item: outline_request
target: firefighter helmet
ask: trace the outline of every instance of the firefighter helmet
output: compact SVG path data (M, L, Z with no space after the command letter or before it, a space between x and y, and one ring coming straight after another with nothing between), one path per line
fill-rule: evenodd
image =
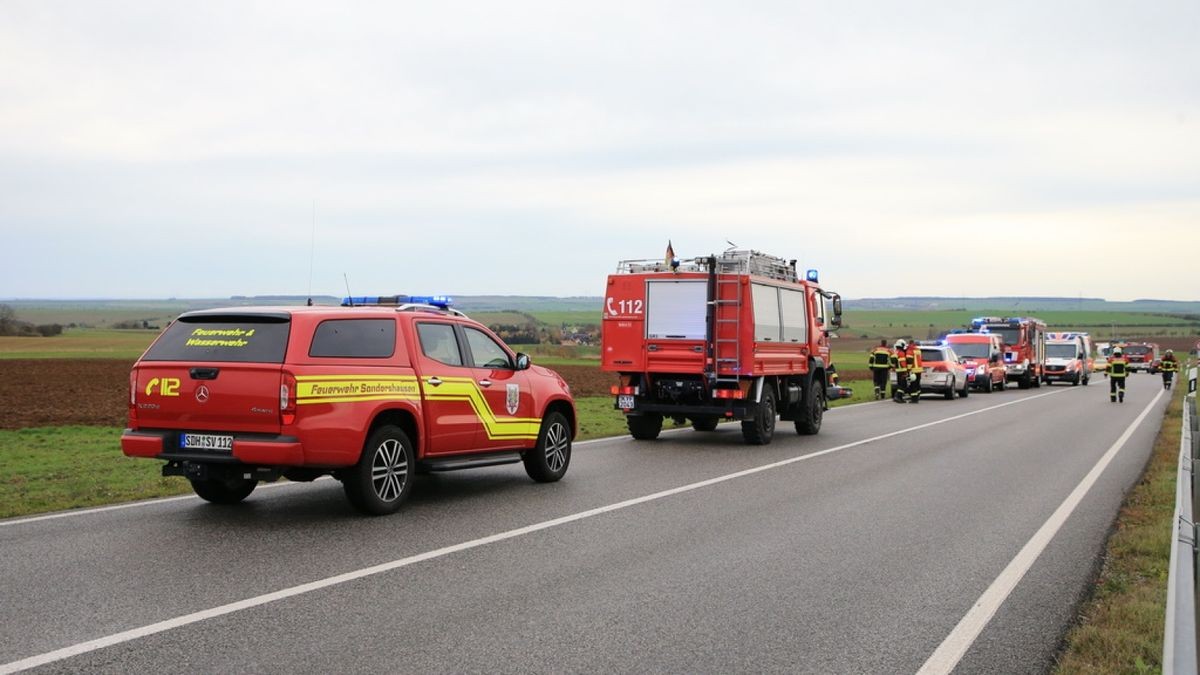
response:
M898 350L902 350L907 348L907 343L904 339L900 339L895 342L894 348Z

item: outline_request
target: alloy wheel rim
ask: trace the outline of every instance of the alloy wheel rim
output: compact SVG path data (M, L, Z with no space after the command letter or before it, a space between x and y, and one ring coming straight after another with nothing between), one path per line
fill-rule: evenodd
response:
M566 465L569 448L569 438L563 425L554 422L547 430L545 441L545 457L548 468L553 472L559 472Z
M375 452L372 465L372 482L375 493L383 502L390 502L398 499L407 481L408 467L407 457L402 444L397 439L387 439L378 446Z

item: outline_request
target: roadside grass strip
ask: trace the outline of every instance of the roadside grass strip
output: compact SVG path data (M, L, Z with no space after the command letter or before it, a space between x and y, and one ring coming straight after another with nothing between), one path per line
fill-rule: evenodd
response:
M591 518L788 466L805 461L1004 408L1076 390L1072 389L1057 389L855 441L838 446L735 472L513 529L372 566L344 573L123 631L0 665L0 675L5 675L41 666L182 627L347 583L469 550L513 539ZM1123 444L1129 432L1117 443ZM1138 421L1146 416L1144 411Z

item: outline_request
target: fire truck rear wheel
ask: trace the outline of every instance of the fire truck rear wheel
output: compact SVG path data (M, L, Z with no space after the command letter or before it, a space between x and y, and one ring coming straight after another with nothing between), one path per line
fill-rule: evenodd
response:
M239 503L251 494L257 485L257 481L248 479L232 479L210 478L208 479L189 479L195 493L202 499L211 503L221 505L230 505Z
M763 386L758 415L754 419L742 421L742 430L745 443L753 445L765 445L770 443L773 437L777 415L773 390L771 386Z
M631 436L638 440L653 440L657 438L662 429L663 418L661 414L648 414L627 416L627 423Z
M411 491L415 462L415 458L412 444L403 430L396 426L386 425L378 428L366 441L359 462L344 473L343 486L347 498L356 509L370 515L387 515L398 510Z
M538 482L553 482L561 479L566 472L570 462L572 445L571 431L568 421L561 413L551 412L543 419L536 446L523 454L523 463L529 477Z
M714 415L710 415L706 416L699 416L692 419L692 428L697 431L708 432L713 431L717 428L720 418Z
M805 388L800 409L797 413L794 423L797 433L803 435L814 435L818 433L821 426L825 407L824 390L815 384Z

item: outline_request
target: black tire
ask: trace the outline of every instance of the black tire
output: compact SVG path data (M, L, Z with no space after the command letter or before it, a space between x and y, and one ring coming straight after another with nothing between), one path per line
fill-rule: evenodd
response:
M209 479L189 479L193 489L197 496L210 503L221 505L233 505L241 502L252 493L257 485L257 480L237 478L229 479L211 478Z
M714 415L707 416L700 416L692 419L692 426L695 431L708 432L714 431L717 428L720 418Z
M1082 379L1080 375L1080 374L1077 373L1075 377L1071 382L1072 386L1077 386L1081 383Z
M1032 384L1033 388L1040 388L1043 381L1043 377L1041 374L1032 377Z
M523 462L527 473L534 481L543 483L559 481L568 469L571 457L572 441L571 427L565 416L558 412L551 412L543 418L536 446L523 454Z
M986 379L986 384L983 390L984 392L989 394L993 393L995 386L990 373L988 373Z
M1083 386L1088 386L1088 385L1090 381L1090 374L1083 376L1082 382Z
M960 398L966 398L969 396L969 392L970 388L969 384L965 384L963 388L960 393Z
M817 435L821 427L825 408L824 390L813 380L805 390L801 405L794 422L796 432L801 435Z
M397 511L411 491L415 469L415 455L412 444L403 430L396 426L386 425L380 427L367 439L358 463L343 474L343 489L350 503L361 512L371 515L387 515Z
M742 432L745 443L752 445L765 445L771 443L776 423L777 413L774 394L771 386L764 384L762 392L758 414L755 419L742 421Z
M653 414L634 415L630 415L626 417L628 428L632 437L638 440L652 440L656 439L661 431L663 420L662 414Z
M1028 389L1032 386L1031 375L1027 372L1017 381L1019 389Z

